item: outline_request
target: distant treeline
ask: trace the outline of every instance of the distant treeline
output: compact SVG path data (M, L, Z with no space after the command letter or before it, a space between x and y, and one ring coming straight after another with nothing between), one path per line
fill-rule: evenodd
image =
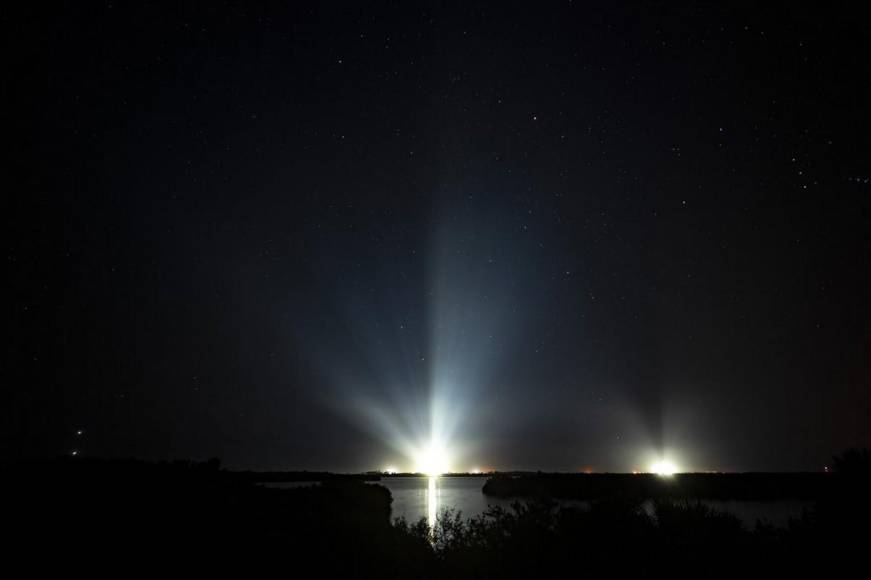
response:
M534 497L560 499L595 500L619 497L657 499L778 500L814 500L871 489L871 452L866 449L853 448L833 457L833 471L829 473L683 473L666 476L651 474L600 474L528 473L499 473L490 478L482 489L485 494L503 498L527 498Z
M149 574L219 574L245 577L264 572L297 576L373 578L547 578L608 573L645 576L802 575L814 571L831 578L867 569L867 542L871 511L868 493L870 454L859 452L838 465L838 474L797 474L793 480L780 474L696 475L657 479L653 476L617 475L530 475L492 478L488 486L516 483L533 488L535 497L467 519L457 512L444 511L435 522L391 520L391 494L385 487L352 477L324 477L318 485L279 490L256 484L258 477L221 470L219 462L158 462L74 458L3 465L2 521L6 573L63 570L65 575L128 577ZM818 496L811 506L782 529L761 522L747 528L732 514L720 512L692 498L709 493L705 485L728 486L734 496L750 485L754 494L795 495L805 485ZM548 496L577 492L581 485L591 499L587 507L560 505ZM656 505L653 513L643 508L645 495Z
M161 473L178 475L183 474L190 475L222 472L223 479L254 483L291 482L353 481L377 481L381 479L381 474L374 472L355 474L336 473L321 471L264 471L242 470L234 471L222 469L219 458L212 458L206 461L176 460L148 462L132 458L120 458L108 459L89 457L78 457L72 458L62 457L55 460L23 460L4 466L4 472L35 475L43 471L54 472L62 465L65 472L74 472L85 470L90 474L104 473L107 477L130 476L150 476Z
M279 490L254 483L259 479L221 470L219 461L199 462L178 461L153 463L133 460L102 460L78 457L49 461L34 461L3 465L2 524L4 535L4 562L10 572L23 564L30 570L43 561L62 563L64 570L108 574L118 578L141 573L151 565L178 570L178 564L193 565L196 572L226 572L228 566L248 568L281 561L299 572L316 565L322 569L356 574L400 566L414 573L414 566L425 566L431 548L391 525L391 495L385 487L363 483L359 478L327 477L318 485Z
M686 473L665 477L652 474L551 474L497 475L488 480L483 489L484 493L496 497L549 497L559 499L595 500L619 496L650 498L680 498L742 500L772 500L791 499L814 500L832 492L841 482L843 476L836 474L812 473Z
M299 482L348 481L377 481L381 480L381 475L376 473L350 474L341 474L329 472L311 471L233 471L228 473L239 479L258 483Z

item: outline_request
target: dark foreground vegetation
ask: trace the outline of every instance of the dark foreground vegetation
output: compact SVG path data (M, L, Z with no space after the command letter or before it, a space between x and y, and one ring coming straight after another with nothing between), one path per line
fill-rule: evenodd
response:
M856 565L861 574L867 569L868 524L871 520L868 497L869 453L857 452L818 494L814 507L784 529L759 524L748 530L734 516L712 510L694 499L674 496L654 498L654 511L642 509L643 497L623 490L592 501L588 509L560 507L544 496L515 503L512 509L493 509L479 517L464 519L461 514L445 510L432 529L424 522L390 521L390 493L383 487L353 478L327 478L318 485L293 489L268 488L220 468L217 463L68 460L22 464L4 467L4 562L8 571L23 563L29 571L51 568L123 577L148 573L214 572L275 573L326 577L337 573L349 577L460 578L514 578L581 577L598 572L623 575L708 577L729 574L776 574L818 572L829 577Z

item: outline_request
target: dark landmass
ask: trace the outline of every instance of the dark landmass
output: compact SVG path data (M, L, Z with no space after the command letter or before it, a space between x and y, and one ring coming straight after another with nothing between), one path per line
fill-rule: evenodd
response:
M374 473L352 474L343 474L328 472L306 471L227 471L228 476L236 477L240 480L256 483L314 482L335 481L377 481L381 480L381 475Z
M3 466L5 537L14 539L4 547L26 562L41 562L48 556L68 567L77 563L80 570L116 572L123 576L143 566L184 562L200 569L222 569L226 566L251 567L284 560L298 571L311 564L336 572L363 573L385 568L413 572L432 555L428 544L391 526L391 493L382 486L365 484L360 477L326 476L319 485L279 490L254 483L262 476L221 470L217 459L205 463L182 461L153 463L134 460L103 460L79 457L49 461L33 461Z
M664 477L653 474L574 474L542 473L538 474L499 474L489 479L483 487L483 492L488 495L503 498L547 497L557 499L597 500L615 497L715 499L728 500L815 500L837 490L843 478L840 474L828 473L685 473Z
M738 574L803 574L815 571L831 576L866 568L867 525L871 520L868 492L870 455L859 451L840 463L838 474L690 474L659 480L649 476L519 474L494 476L486 485L516 492L524 485L528 498L509 509L493 507L483 515L467 519L457 512L443 511L432 528L425 522L391 521L391 495L382 485L364 483L366 478L284 471L279 477L321 477L317 485L282 490L256 484L262 476L221 470L219 462L153 462L73 458L2 465L5 567L33 571L60 564L65 573L122 576L172 572L251 574L277 566L289 574L346 575L358 578L539 578L579 572L683 576ZM762 523L748 529L733 515L710 508L696 499L714 493L759 497L814 496L813 507L781 529ZM591 501L586 508L558 505L550 496L585 497ZM644 496L655 503L653 513L640 507Z
M488 478L493 476L494 472L483 473L461 472L452 472L439 475L440 478L472 477L477 478ZM414 472L399 472L395 473L380 473L381 478L397 478L420 477L429 477L428 475Z

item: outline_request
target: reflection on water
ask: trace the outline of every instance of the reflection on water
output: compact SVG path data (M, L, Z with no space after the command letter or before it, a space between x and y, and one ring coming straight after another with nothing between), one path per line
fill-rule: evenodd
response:
M428 486L426 495L427 513L427 520L431 530L435 526L439 505L439 497L438 476L428 476Z
M481 490L487 478L481 477L447 476L435 477L413 476L384 477L377 483L389 489L392 499L392 518L404 517L409 523L414 523L423 517L431 527L435 522L439 513L445 509L450 509L461 512L463 518L481 515L490 505L498 505L508 508L512 500L501 499L484 495Z

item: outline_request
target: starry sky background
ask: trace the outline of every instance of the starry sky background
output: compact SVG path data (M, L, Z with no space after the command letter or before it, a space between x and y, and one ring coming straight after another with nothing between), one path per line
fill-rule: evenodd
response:
M498 468L632 470L638 452L664 445L677 451L684 465L700 469L819 469L848 445L871 445L869 266L871 201L870 22L856 14L782 5L750 10L732 6L578 2L322 5L303 3L259 9L234 3L122 3L10 8L5 19L10 173L4 198L7 337L2 418L6 456L81 454L150 458L220 458L237 468L365 470L398 461L367 408L397 422L422 417L435 389L458 409L455 439L472 450L468 460Z

